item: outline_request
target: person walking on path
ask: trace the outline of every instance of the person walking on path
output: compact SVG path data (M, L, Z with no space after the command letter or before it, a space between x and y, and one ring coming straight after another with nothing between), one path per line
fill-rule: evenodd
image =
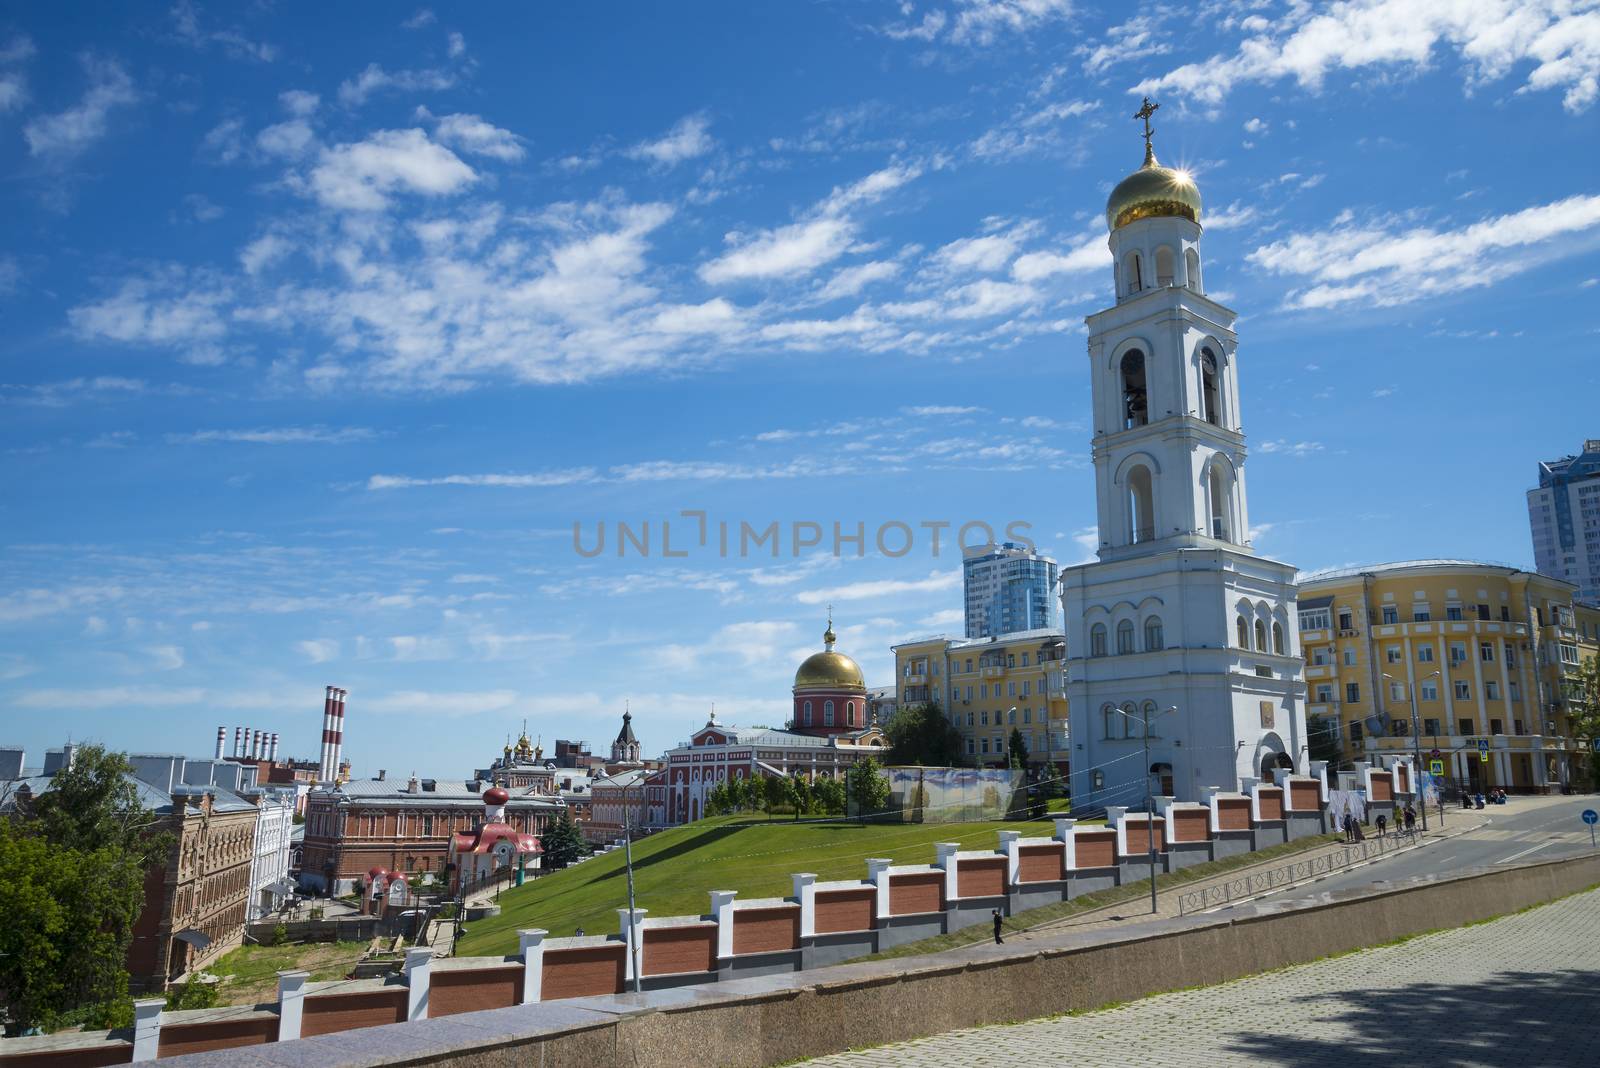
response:
M999 909L994 909L992 915L994 940L996 944L1003 944L1002 929L1003 918Z
M1342 822L1346 843L1352 843L1355 841L1355 821L1353 816L1347 808L1343 816Z
M1384 836L1386 829L1387 821L1387 817L1380 812L1375 819L1376 826L1378 835L1380 839Z
M1417 817L1414 809L1408 804L1404 811L1404 819L1405 829L1408 835L1415 833L1415 826Z

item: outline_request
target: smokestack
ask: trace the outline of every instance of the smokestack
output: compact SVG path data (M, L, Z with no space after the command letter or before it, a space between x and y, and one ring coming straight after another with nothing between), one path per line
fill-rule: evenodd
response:
M343 751L343 740L346 690L335 688L334 693L334 741L333 764L334 778L337 779L338 773L342 765Z
M243 756L243 728L237 726L234 728L233 755L236 758Z
M271 762L276 763L278 756L279 736L277 732L272 732L269 737L268 760Z
M333 701L334 687L328 685L325 690L324 716L323 716L319 772L318 781L325 783L332 782L335 769L332 765L333 743Z
M219 726L217 729L217 735L214 760L220 761L224 758L226 746L226 726Z
M256 728L253 732L253 741L251 751L251 758L259 760L262 755L264 732Z

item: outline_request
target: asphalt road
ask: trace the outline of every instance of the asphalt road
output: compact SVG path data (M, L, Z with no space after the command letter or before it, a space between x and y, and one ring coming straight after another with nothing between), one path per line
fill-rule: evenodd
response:
M1436 809L1429 814L1430 832L1425 846L1304 886L1272 894L1271 900L1313 900L1322 893L1402 881L1420 876L1451 873L1467 869L1558 859L1592 851L1589 828L1579 818L1586 807L1600 811L1600 798L1592 796L1513 798L1503 806L1487 806L1489 824L1476 830L1440 840ZM1450 833L1452 818L1467 812L1446 807L1444 833Z

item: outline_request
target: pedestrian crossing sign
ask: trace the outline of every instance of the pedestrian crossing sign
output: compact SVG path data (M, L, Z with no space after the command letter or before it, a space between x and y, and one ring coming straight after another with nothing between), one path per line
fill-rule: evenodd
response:
M1442 776L1444 772L1444 762L1439 759L1430 760L1430 773L1434 776Z

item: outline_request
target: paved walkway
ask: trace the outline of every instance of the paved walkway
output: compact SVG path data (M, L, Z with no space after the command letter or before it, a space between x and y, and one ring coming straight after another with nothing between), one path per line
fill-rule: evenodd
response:
M1498 920L1207 988L1158 995L1102 1012L982 1028L805 1062L815 1066L1017 1066L1062 1063L1084 1068L1155 1064L1257 1067L1346 1068L1355 1063L1478 1066L1590 1068L1600 1065L1600 1044L1592 1030L1600 1008L1600 893L1599 889Z

